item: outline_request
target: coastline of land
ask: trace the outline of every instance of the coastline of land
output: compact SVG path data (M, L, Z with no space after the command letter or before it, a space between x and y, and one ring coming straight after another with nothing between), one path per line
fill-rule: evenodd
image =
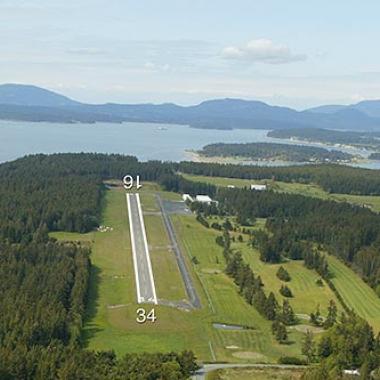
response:
M193 162L204 163L231 164L237 165L278 166L288 166L303 165L307 164L311 165L320 163L316 162L301 162L285 161L273 159L252 160L245 157L224 157L220 156L210 157L203 155L193 150L185 150L185 154L186 160ZM370 160L363 158L354 158L351 162L347 163L348 162L341 163L337 162L336 164L348 165L349 164L362 164L370 162Z
M287 144L264 142L256 142L254 143L217 143L205 145L202 149L187 149L184 151L186 159L193 162L244 165L271 166L275 166L315 164L321 164L326 163L331 164L354 165L363 164L370 161L366 156L357 152L353 154L339 149L331 150L324 147L316 147L304 144L304 145Z

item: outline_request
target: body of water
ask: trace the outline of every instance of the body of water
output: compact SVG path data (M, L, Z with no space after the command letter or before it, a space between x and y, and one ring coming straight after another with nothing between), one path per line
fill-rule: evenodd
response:
M197 150L208 144L220 142L231 143L262 142L272 142L295 143L290 141L267 138L267 130L226 130L194 129L186 126L145 123L132 123L114 124L110 123L80 124L39 123L25 122L16 122L0 121L0 162L10 161L28 154L43 153L86 152L117 153L133 155L144 161L149 160L179 161L189 159L186 150ZM380 161L363 164L373 168L380 168ZM355 149L343 149L351 153L366 153Z

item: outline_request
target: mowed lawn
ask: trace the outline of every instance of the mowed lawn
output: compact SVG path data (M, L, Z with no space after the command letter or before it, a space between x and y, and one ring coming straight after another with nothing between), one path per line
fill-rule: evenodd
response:
M83 234L74 232L69 232L59 231L57 232L53 232L49 233L49 236L58 240L63 241L76 241L87 244L90 244L94 242L94 232L91 232Z
M276 362L280 356L292 355L299 356L302 334L296 331L290 331L289 336L292 343L288 345L279 345L271 335L271 324L260 316L253 307L249 306L238 293L235 283L223 272L225 265L221 248L215 243L216 231L204 227L196 221L194 216L173 216L173 222L186 256L189 268L200 297L202 306L200 310L186 311L164 306L155 306L157 319L155 323L137 324L136 319L136 309L141 306L136 303L136 295L125 192L122 188L115 188L107 191L103 219L101 224L112 228L112 231L91 233L87 235L61 234L62 240L87 240L92 247L91 261L93 265L91 275L89 298L82 339L85 346L95 350L114 350L119 355L131 352L181 351L187 349L193 350L199 359L205 361L217 360L235 362ZM157 251L152 250L152 255L158 254L161 260L152 259L157 286L162 290L165 286L165 280L169 284L180 282L177 289L166 289L167 295L182 294L182 283L174 272L173 261L168 262L162 254L161 245L167 243L162 223L156 221L157 213L144 216L151 246L159 243ZM235 331L218 330L213 327L213 322L251 326L251 330ZM162 193L165 198L178 199L178 194ZM143 205L150 201L150 207L155 206L146 194ZM199 264L193 264L190 259L196 255ZM148 312L152 305L143 305ZM155 192L156 188L150 190Z
M131 352L148 352L192 349L200 360L209 361L213 360L235 362L276 362L280 356L300 356L302 334L294 329L289 329L290 345L279 345L271 335L271 324L262 317L240 296L234 283L224 272L225 264L221 248L214 241L220 232L206 228L196 221L194 216L171 216L202 304L202 309L189 312L165 306L156 306L157 322L140 325L136 321L136 309L141 306L136 303L136 295L125 192L121 187L107 191L102 224L113 229L106 232L92 232L88 234L52 233L57 239L81 241L92 248L92 266L89 300L86 319L83 331L83 342L86 347L97 350L114 350L119 355ZM142 204L152 258L152 262L159 299L180 300L186 296L178 269L169 246L169 240L156 204L154 194L161 189L155 184L148 184L141 193ZM334 274L333 282L348 304L380 331L380 301L369 287L348 268L333 257L329 257L330 268ZM283 263L293 279L288 284L295 296L290 302L297 313L308 314L319 305L324 315L327 302L336 298L327 286L317 287L316 280L320 277L313 271L307 270L300 261ZM261 275L267 292L273 290L280 301L281 297L278 292L282 282L275 276L278 266L260 262L258 253L244 243L234 243L234 248L240 250L255 272ZM236 331L217 330L211 325L215 322L248 326L250 330ZM179 194L160 192L167 199L179 200ZM149 311L152 307L146 304L145 309ZM191 261L194 256L198 265ZM264 221L260 219L258 224L263 225Z
M297 194L324 199L329 199L337 201L342 201L363 206L369 207L376 212L380 212L380 196L367 196L343 194L331 194L322 189L320 186L313 184L287 183L287 182L274 181L270 179L266 180L253 180L229 178L200 176L186 174L182 174L184 178L198 182L203 182L225 187L231 185L242 188L247 187L249 188L251 184L267 184L269 188L279 192L283 192Z
M107 191L106 202L102 224L114 230L106 232L94 232L93 237L91 261L93 265L91 275L89 300L83 332L83 344L90 349L99 350L114 350L119 355L131 352L181 351L191 347L200 359L211 360L207 337L205 337L202 319L197 316L198 312L190 313L167 307L161 306L155 306L157 319L156 323L137 324L136 319L136 309L141 306L136 303L136 293L132 259L125 191L120 188ZM65 240L81 240L81 236L67 234L61 237ZM143 305L148 312L152 305Z
M380 332L380 299L371 288L348 267L336 258L332 256L328 256L328 264L333 276L332 281L348 306L354 309L358 315L364 318L372 325L376 332Z
M270 264L262 262L259 257L259 252L244 242L242 243L233 243L232 247L242 252L244 258L250 265L255 274L260 275L265 286L264 289L268 294L271 290L275 295L277 300L281 303L284 298L279 292L282 284L288 286L293 293L293 297L288 299L295 312L299 314L309 314L316 311L318 306L323 316L327 313L327 308L330 300L334 300L340 309L340 305L335 295L324 281L322 287L317 285L317 280L321 278L315 271L307 269L303 264L303 261L298 261L290 260L280 264ZM291 277L291 281L287 282L282 281L275 275L281 265L287 270Z
M158 299L162 300L177 301L186 300L187 296L183 282L170 242L161 214L156 215L144 215L144 219L153 271L157 295ZM143 205L143 210L145 210L145 206Z
M195 255L199 264L194 265L197 276L207 300L208 306L211 313L208 323L215 322L248 326L252 328L251 330L235 331L218 330L214 328L210 330L211 334L210 340L217 360L240 360L256 362L272 362L284 355L299 355L301 335L295 331L290 332L290 340L294 343L289 345L280 345L274 339L271 333L271 323L265 319L239 295L238 289L231 279L224 272L225 264L221 248L214 242L219 233L214 230L205 228L191 216L173 216L174 224L185 251L191 257Z
M301 379L302 374L304 370L298 369L284 369L278 368L274 369L262 368L264 369L254 368L235 368L231 369L224 369L215 371L208 374L206 379L209 380L275 380L297 380Z

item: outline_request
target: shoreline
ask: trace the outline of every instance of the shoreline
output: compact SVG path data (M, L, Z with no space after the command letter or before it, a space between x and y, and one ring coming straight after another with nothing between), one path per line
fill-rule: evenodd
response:
M361 164L370 162L372 161L364 158L355 158L348 162L340 162L304 161L301 162L297 161L288 161L272 159L253 160L248 158L240 157L232 157L215 156L211 157L205 156L193 150L185 150L185 154L186 160L190 160L191 162L206 163L228 164L243 165L270 166L288 166L311 165L318 165L326 163L330 164L345 165L350 165Z
M342 151L341 149L353 150L357 150L364 151L369 154L373 152L378 152L374 150L373 151L373 147L358 145L354 145L338 143L320 141L316 140L305 139L301 139L293 137L286 138L276 137L267 136L273 139L283 141L287 141L298 144L303 145L313 145L311 144L318 145L323 147L327 147L334 148L337 150Z

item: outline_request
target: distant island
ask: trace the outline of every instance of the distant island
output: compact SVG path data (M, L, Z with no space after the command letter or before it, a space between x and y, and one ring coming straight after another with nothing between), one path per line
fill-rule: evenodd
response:
M89 104L77 101L52 91L31 85L9 84L0 85L0 120L66 123L85 123L108 122L116 123L129 122L135 122L188 125L194 128L233 130L231 129L254 129L277 130L294 128L305 129L317 128L355 130L380 130L380 101L373 100L361 102L355 105L335 107L319 107L315 109L300 111L287 107L270 105L260 101L228 98L207 100L195 105L183 106L172 103L154 104L117 104L113 103L95 104Z
M380 150L380 132L365 132L343 131L313 128L293 128L291 129L275 130L271 131L266 135L269 137L284 139L291 139L299 141L303 141L326 144L336 146L349 146L373 150Z
M223 159L227 157L239 160L264 161L282 161L302 163L321 163L325 162L336 163L344 162L345 163L350 162L356 157L344 152L315 147L287 144L267 143L234 143L232 144L218 143L216 144L210 144L205 146L200 150L196 152L199 156L209 158L219 158Z

